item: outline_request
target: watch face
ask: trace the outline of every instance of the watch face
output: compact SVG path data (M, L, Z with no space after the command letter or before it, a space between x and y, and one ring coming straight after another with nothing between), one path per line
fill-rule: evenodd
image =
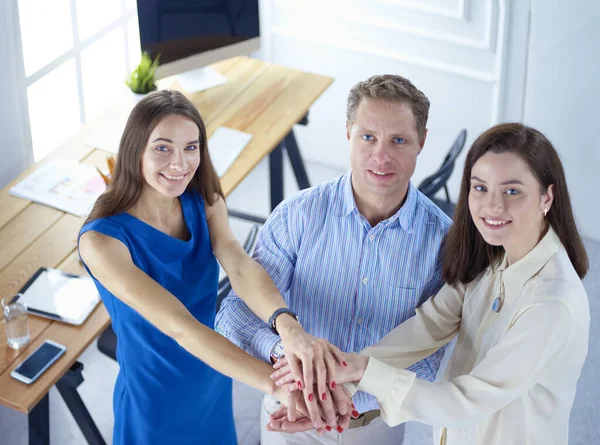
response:
M274 346L272 352L272 356L278 359L279 359L285 356L283 348L281 341Z

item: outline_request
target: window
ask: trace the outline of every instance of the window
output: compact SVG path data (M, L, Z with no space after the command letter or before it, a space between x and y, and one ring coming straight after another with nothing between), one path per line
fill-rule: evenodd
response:
M95 117L126 89L125 82L128 73L139 63L140 57L139 33L135 0L18 0L19 21L24 64L25 82L34 160L39 160L74 133L84 124Z

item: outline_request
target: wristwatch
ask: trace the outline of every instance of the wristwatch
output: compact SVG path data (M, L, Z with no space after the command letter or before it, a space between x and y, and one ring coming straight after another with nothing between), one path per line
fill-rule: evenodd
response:
M270 355L270 359L272 364L274 364L279 360L284 357L285 357L284 349L283 348L282 342L280 339L273 347L271 350Z
M288 314L292 316L299 322L299 318L298 317L293 311L288 308L279 308L272 314L268 321L268 326L273 333L279 336L279 332L277 330L276 325L276 321L279 316L283 314Z

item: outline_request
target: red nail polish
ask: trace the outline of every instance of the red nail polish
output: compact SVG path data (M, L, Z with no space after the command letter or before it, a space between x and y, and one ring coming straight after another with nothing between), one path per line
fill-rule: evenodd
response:
M326 399L326 393L323 393L322 396L322 400L325 401Z
M334 389L336 388L336 383L337 382L333 381L331 383L331 388Z
M355 409L355 405L353 404L351 405L353 409Z
M297 383L297 385L299 390L302 390L302 384L299 380Z
M344 360L343 362L343 366L347 367L347 364Z
M326 427L325 425L325 429L328 431L330 431L333 429L328 425Z
M357 418L361 415L355 410L352 411L352 416L356 418Z
M344 431L343 428L342 428L339 426L336 428L339 433L342 433Z
M313 395L312 393L308 395L308 401L311 402L313 401Z

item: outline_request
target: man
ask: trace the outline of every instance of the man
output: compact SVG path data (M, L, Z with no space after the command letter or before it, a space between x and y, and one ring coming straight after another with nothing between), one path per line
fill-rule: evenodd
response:
M264 226L254 253L255 259L265 268L308 333L324 338L346 352L357 352L375 343L402 322L414 315L415 309L442 287L438 253L441 242L451 223L450 219L410 183L417 159L425 144L430 100L408 80L395 74L372 77L353 86L348 97L346 134L350 144L351 171L339 178L301 192L287 199L276 208ZM347 431L329 431L321 438L313 430L293 435L265 430L269 415L279 407L273 398L265 397L261 418L261 444L350 443L402 444L405 427L388 428L379 416L378 405L374 398L359 392L352 400L361 417L352 420ZM257 318L235 294L231 293L223 302L216 321L216 329L231 341L255 356L272 362L282 355L279 339L264 322ZM442 355L442 350L409 368L420 378L434 381Z

